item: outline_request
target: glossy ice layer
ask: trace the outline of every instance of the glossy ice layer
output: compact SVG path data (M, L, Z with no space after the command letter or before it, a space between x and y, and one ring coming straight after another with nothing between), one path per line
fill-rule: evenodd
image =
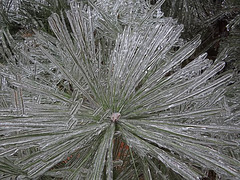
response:
M71 3L71 10L66 12L67 21L63 15L53 14L48 20L55 36L36 31L34 36L21 43L16 44L14 52L8 59L8 65L1 65L0 74L2 78L0 96L0 137L0 164L2 175L8 177L12 175L35 179L46 176L69 179L89 179L93 180L108 179L136 179L142 176L146 179L200 179L204 174L206 170L212 169L222 178L239 179L239 161L236 155L239 150L239 140L238 136L240 129L225 96L226 87L232 79L233 73L221 73L225 65L223 61L227 56L224 52L214 61L207 59L206 53L197 56L193 54L201 42L199 35L186 42L179 38L184 27L169 17L163 17L160 8L164 1L159 1L154 7L144 1L118 1L90 1L89 6L75 2Z

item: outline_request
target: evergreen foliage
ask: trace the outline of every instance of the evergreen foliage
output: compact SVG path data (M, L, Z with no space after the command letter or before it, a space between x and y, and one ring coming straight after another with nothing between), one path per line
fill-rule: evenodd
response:
M114 0L64 1L58 0L53 9L49 8L53 1L35 1L33 6L25 6L27 1L23 0L20 11L25 13L18 17L31 17L31 22L36 25L30 36L23 36L24 40L15 38L18 34L3 28L1 32L2 60L0 67L0 179L87 179L91 180L152 179L203 179L211 172L220 179L240 179L239 134L239 103L238 55L239 43L234 43L235 38L239 42L239 16L235 16L227 26L229 33L227 40L221 42L217 59L210 60L207 53L199 53L204 49L196 50L201 44L201 38L192 27L198 29L198 23L205 27L202 19L218 17L218 9L213 16L201 13L214 6L215 1L205 0L210 3L206 6L190 0L176 1ZM178 14L172 7L174 3L180 3L175 7L196 7L198 14L186 14L184 9ZM180 37L185 27L170 16L177 17L186 27L190 35L184 35L188 41ZM44 22L44 12L52 13L48 20L49 26ZM200 23L196 18L200 13L202 18ZM34 15L35 4L39 8ZM234 17L237 6L234 11L230 10ZM228 1L231 6L234 1Z

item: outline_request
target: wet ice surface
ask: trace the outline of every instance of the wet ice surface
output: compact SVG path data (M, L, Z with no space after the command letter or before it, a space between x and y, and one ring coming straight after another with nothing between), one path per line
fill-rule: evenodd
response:
M214 62L206 58L206 52L198 56L185 66L181 67L182 63L192 55L201 42L200 37L196 36L188 42L184 43L179 38L184 26L178 24L174 19L163 17L158 8L163 1L159 1L156 7L151 9L141 6L140 1L119 1L115 4L103 5L111 1L97 1L92 8L76 4L71 5L72 10L66 13L73 33L69 33L66 25L57 14L52 15L49 21L56 38L41 32L37 32L33 40L18 45L19 54L9 60L12 66L3 66L0 71L1 79L0 110L1 156L0 163L5 163L9 160L15 161L16 167L8 163L12 173L21 174L27 173L27 177L36 178L43 174L59 177L75 178L100 179L106 174L107 179L113 179L114 171L120 170L119 179L129 167L133 173L126 173L125 179L133 178L143 166L144 174L151 179L151 171L159 175L153 177L167 178L166 172L170 169L186 179L200 179L202 169L211 169L224 177L239 178L238 167L240 162L228 155L229 151L234 157L239 144L237 135L240 129L236 124L236 117L232 118L231 109L228 105L224 96L226 84L232 79L232 74L218 75L225 65L222 60L228 56L223 54ZM119 150L115 144L116 136L128 145L127 154L127 159L116 159L116 155ZM120 10L128 7L127 17ZM75 156L60 167L62 161L66 161L71 155ZM14 64L14 58L19 58L18 65ZM144 14L143 19L139 22L139 14ZM105 39L104 43L96 40ZM158 169L158 162L163 167ZM146 12L151 10L154 15ZM103 6L104 11L99 10ZM179 47L175 51L173 47Z

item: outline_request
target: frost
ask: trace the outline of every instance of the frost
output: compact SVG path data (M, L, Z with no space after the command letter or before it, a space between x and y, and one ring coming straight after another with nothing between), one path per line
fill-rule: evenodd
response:
M21 43L14 44L13 53L9 55L6 66L1 64L0 75L0 137L0 165L3 169L5 174L22 175L28 178L36 179L43 175L71 179L103 179L133 179L142 174L149 179L159 178L167 180L169 171L176 179L180 177L186 179L201 179L204 169L212 169L218 174L230 179L239 179L239 161L237 156L239 143L238 136L239 131L237 115L232 116L232 111L239 112L233 101L224 96L228 84L236 77L231 73L221 73L226 64L222 60L229 58L223 51L216 61L209 60L206 53L195 56L194 52L201 43L201 37L197 35L187 42L179 38L184 27L171 17L164 17L161 8L164 1L160 0L154 6L150 6L150 1L138 0L89 1L88 5L71 1L71 8L65 15L53 13L48 20L55 36L37 30L34 36ZM239 88L234 88L234 97ZM187 4L182 7L187 8ZM189 63L185 64L188 59Z

